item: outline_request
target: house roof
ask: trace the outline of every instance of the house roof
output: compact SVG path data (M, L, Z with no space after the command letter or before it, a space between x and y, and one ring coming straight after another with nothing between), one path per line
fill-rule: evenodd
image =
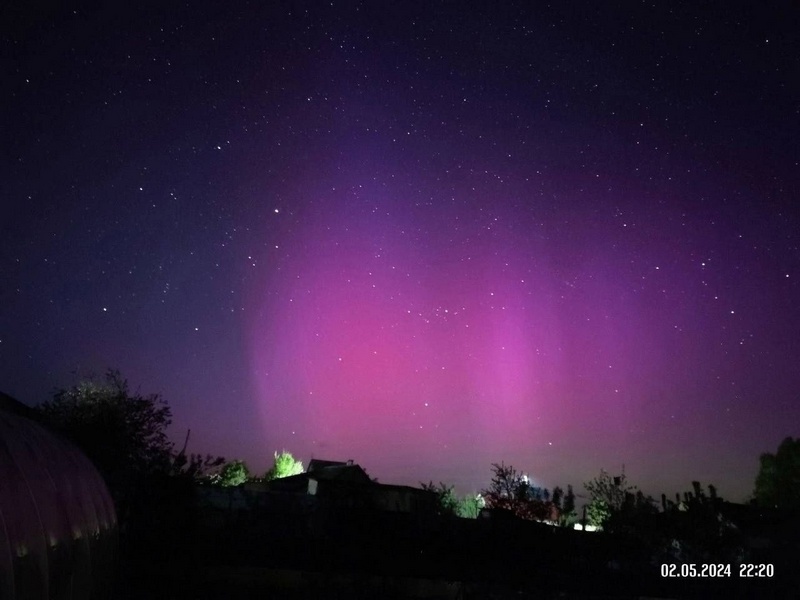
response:
M338 483L353 484L375 484L363 468L350 461L345 462L335 461L322 461L314 459L310 462L308 472L278 479L268 482L268 487L275 490L290 491L299 491L307 489L309 480L326 481L334 481Z
M312 458L309 464L307 471L309 473L323 469L336 466L343 466L352 465L355 463L351 460L345 461L335 461L316 459Z
M372 480L363 468L358 465L333 465L322 469L318 469L312 472L306 474L310 477L319 480L323 480L354 483L364 483L366 484L373 483Z
M305 475L318 480L333 480L342 482L357 483L372 483L372 480L363 468L355 463L351 460L345 461L333 461L316 459L312 459Z

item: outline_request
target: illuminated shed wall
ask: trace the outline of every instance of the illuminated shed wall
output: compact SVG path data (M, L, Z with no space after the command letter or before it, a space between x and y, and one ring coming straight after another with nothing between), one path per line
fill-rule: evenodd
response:
M112 499L102 478L90 460L73 445L25 415L31 410L7 396L0 394L0 599L63 600L101 599L110 597L116 565L117 525Z

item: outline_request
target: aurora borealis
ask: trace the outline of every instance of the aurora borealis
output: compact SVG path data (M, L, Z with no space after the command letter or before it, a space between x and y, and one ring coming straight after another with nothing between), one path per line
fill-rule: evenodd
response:
M800 425L797 97L800 75L797 9L787 5L635 3L512 3L497 11L478 4L346 2L220 5L205 1L187 8L142 3L130 8L11 14L3 27L3 116L0 389L32 405L80 375L118 367L136 388L160 392L173 408L175 440L192 428L192 450L245 459L257 472L265 470L274 450L286 448L300 458L354 459L383 482L444 481L467 493L487 485L492 462L509 462L545 486L580 484L600 471L625 469L630 480L652 495L687 489L693 479L716 484L723 496L742 501L751 491L760 452L771 451Z

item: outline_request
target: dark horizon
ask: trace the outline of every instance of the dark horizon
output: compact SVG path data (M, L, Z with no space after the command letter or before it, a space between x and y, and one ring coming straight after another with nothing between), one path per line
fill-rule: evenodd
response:
M191 428L190 451L243 459L258 473L267 470L275 450L287 449L300 459L354 460L384 483L446 482L465 494L487 487L492 462L511 464L542 487L581 485L601 471L620 472L652 497L690 490L692 480L715 485L724 499L744 502L752 492L760 455L800 432L798 182L800 50L797 8L790 3L685 5L636 3L479 6L413 2L379 7L355 2L224 7L203 1L184 8L143 2L126 8L18 9L2 19L3 134L0 350L0 389L29 406L84 376L116 367L141 393L161 393L173 410L172 438L178 446Z

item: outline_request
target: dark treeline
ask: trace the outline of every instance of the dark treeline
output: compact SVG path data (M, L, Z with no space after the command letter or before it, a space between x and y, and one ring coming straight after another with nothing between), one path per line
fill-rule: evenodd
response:
M787 580L798 577L793 566L798 557L800 498L800 439L786 438L774 454L763 454L752 501L747 505L731 504L720 497L714 486L691 482L691 489L653 499L630 483L625 472L614 476L604 470L585 485L588 504L578 508L572 485L547 489L534 486L526 476L504 462L491 465L491 481L481 493L459 498L448 484L420 484L419 492L435 501L404 512L346 508L323 498L275 493L277 479L302 478L305 467L288 452L275 453L273 466L261 476L253 476L243 461L188 453L189 434L180 449L168 440L171 408L158 394L133 394L119 373L111 370L102 381L85 381L61 391L35 409L41 420L79 446L95 464L107 482L117 507L120 535L120 597L247 597L268 588L274 597L324 597L324 587L341 590L342 597L369 597L376 593L372 577L381 576L384 597L408 597L403 578L460 582L456 597L511 594L580 597L600 584L620 594L716 595L721 591L753 590L779 596ZM662 565L727 564L734 571L727 577L688 580L663 576ZM247 582L243 573L266 568L301 572L303 583L286 584L278 594L274 577ZM772 564L777 576L743 580L737 569L748 564ZM213 507L200 499L221 493L229 504ZM349 573L352 580L336 583L336 573Z

